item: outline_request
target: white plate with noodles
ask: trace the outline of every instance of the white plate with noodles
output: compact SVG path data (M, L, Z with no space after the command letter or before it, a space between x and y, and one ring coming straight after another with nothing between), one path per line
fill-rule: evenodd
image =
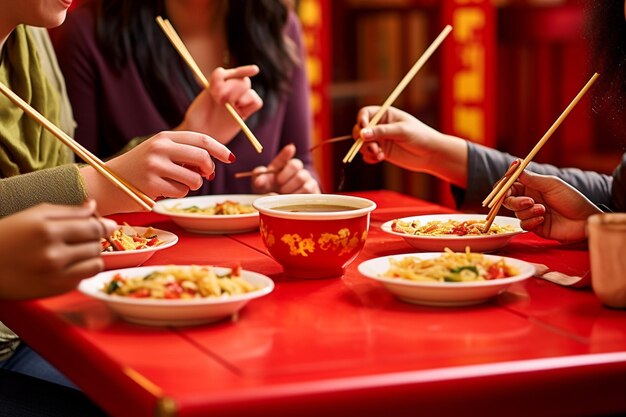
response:
M447 252L402 254L382 257L365 261L358 266L359 272L366 277L381 283L398 298L409 303L431 306L465 306L483 303L505 291L510 284L522 281L532 276L535 272L534 266L526 262L512 258L477 253Z
M467 246L474 252L489 252L503 248L515 235L525 232L521 229L519 219L512 217L496 216L488 234L483 234L481 230L485 223L486 215L478 214L441 214L439 215L427 215L408 217L387 221L381 227L384 232L404 238L413 247L422 251L443 251L446 247L454 251L464 251Z
M153 209L156 212L168 216L182 228L194 233L219 234L242 233L256 230L259 226L259 214L252 206L252 202L263 195L249 194L233 194L229 195L195 196L177 199L166 199L157 202Z
M255 272L244 270L235 271L230 268L192 265L161 265L121 269L102 272L91 278L81 281L78 288L81 292L104 302L124 320L138 324L156 326L189 326L210 323L235 315L250 301L268 294L273 291L274 283L269 277Z
M178 236L170 232L149 227L135 227L126 225L115 231L113 235L107 240L102 239L103 250L102 255L104 266L106 270L130 267L140 266L150 258L158 251L166 249L174 245L178 242ZM117 244L117 247L110 251L104 248Z

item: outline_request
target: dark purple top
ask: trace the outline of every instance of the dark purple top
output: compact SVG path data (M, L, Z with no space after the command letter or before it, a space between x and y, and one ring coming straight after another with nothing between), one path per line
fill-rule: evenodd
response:
M118 152L133 138L151 135L164 130L169 130L179 124L169 125L153 103L132 59L123 71L118 73L108 63L97 44L95 33L95 9L91 7L79 7L69 14L64 24L54 31L53 40L59 63L64 76L77 124L75 139L101 158L106 158ZM234 173L251 170L260 165L268 165L277 153L289 143L295 144L297 151L296 157L302 160L306 168L315 175L309 150L311 139L312 122L309 85L304 66L305 59L299 22L295 13L291 12L285 32L296 43L301 64L295 67L289 83L290 89L281 99L273 113L262 120L249 119L247 123L264 148L260 155L256 152L244 134L240 132L227 146L238 158L233 164L225 165L216 160L216 178L201 189L204 194L251 193L250 178L234 179ZM177 114L168 116L167 120L182 120L190 102L183 92L179 90L173 92Z

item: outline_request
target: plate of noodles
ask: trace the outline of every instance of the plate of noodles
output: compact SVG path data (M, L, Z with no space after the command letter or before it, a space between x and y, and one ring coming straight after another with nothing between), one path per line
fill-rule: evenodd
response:
M229 195L195 196L177 199L166 199L157 202L153 210L158 213L168 216L181 227L192 232L210 234L224 234L249 232L258 229L259 223L259 214L252 206L252 202L263 195L249 194L233 194Z
M102 253L105 270L139 266L145 262L158 251L169 248L178 242L178 237L174 233L149 227L136 227L125 225L116 230L108 239L101 239Z
M80 282L78 289L85 294L104 302L124 320L138 324L158 326L186 326L210 323L229 317L233 317L250 301L268 294L273 291L274 283L269 277L255 272L234 268L193 265L162 265L120 269L102 272L93 277Z
M486 215L476 214L443 214L439 215L424 215L395 219L385 222L381 227L384 232L404 238L413 247L422 251L442 251L447 247L454 251L462 251L469 246L473 252L488 252L497 250L503 247L516 235L525 232L521 229L519 219L512 217L496 216L488 234L483 233Z
M470 252L469 248L464 252L449 251L432 253L416 253L386 256L365 261L358 266L359 272L366 277L381 283L398 298L409 303L432 306L463 306L483 303L505 291L509 285L522 281L532 276L535 272L534 266L526 262L512 258Z

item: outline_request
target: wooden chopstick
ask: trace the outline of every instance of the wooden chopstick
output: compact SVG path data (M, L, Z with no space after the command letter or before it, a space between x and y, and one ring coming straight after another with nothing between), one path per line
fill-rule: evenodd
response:
M156 21L177 51L190 68L196 77L205 88L209 87L209 82L205 75L204 75L191 54L184 44L184 43L168 20L164 19L160 16L156 16ZM226 102L225 107L238 124L252 145L258 153L262 152L263 147L241 117L230 103Z
M366 127L369 128L376 126L391 105L398 97L421 68L452 30L452 26L447 25L440 34L426 50L392 92L390 95L370 121ZM343 159L344 164L345 163L351 162L359 151L362 146L364 141L362 137L359 137L355 142Z
M350 135L344 135L346 136L341 136L322 141L313 146L308 151L312 151L324 145L333 143L347 140L352 138L352 136Z
M491 208L490 209L487 219L494 218L500 208L508 190L521 174L541 148L552 135L575 106L598 78L599 74L595 72L593 75L544 135L533 148L527 156L522 160L514 171L508 177L504 176L485 199L481 205ZM487 224L484 230L485 234L489 229L491 223Z
M236 179L250 177L254 177L267 174L274 174L279 172L279 170L275 169L267 169L269 170L259 172L249 171L244 171L236 173L235 174L234 176Z
M38 122L51 133L67 146L79 157L119 188L143 208L151 212L155 202L142 192L127 182L112 171L98 158L33 108L5 85L0 82L0 91L27 114Z

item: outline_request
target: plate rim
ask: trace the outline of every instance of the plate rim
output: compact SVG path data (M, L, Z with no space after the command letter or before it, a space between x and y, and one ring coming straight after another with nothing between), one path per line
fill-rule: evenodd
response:
M230 199L239 202L236 200L245 197L250 198L254 200L263 196L263 194L222 194L218 195L207 195L193 196L178 198L170 198L157 201L153 209L154 212L174 218L205 219L244 219L258 217L258 211L251 213L224 215L212 215L197 213L178 213L169 211L165 209L167 202L172 203L176 201L189 200L201 200L205 199L212 200L226 200ZM252 205L252 201L248 204Z
M441 282L415 281L376 276L364 273L362 265L375 261L379 262L383 260L396 257L425 256L428 258L433 258L446 252L416 252L413 253L390 255L374 258L361 262L356 268L362 276L385 284L399 285L417 288L425 288L438 289L436 288L456 289L481 288L506 285L525 280L535 275L536 269L531 263L516 258L482 253L483 256L490 258L504 259L506 261L513 261L513 263L520 263L530 270L511 277L479 281L457 282Z
M154 265L114 269L101 272L92 277L81 280L77 288L82 293L87 296L109 303L120 304L131 306L156 307L162 307L167 308L192 306L199 307L209 305L221 305L233 302L248 301L271 293L275 287L274 281L266 275L253 271L243 269L240 271L265 281L266 286L251 292L229 296L226 298L213 298L207 297L181 300L134 298L108 295L97 289L93 292L89 286L93 282L104 281L103 275L112 275L126 271L133 270L138 274L141 274L140 269L146 272L173 267L191 267L192 265L169 264L167 265ZM199 266L210 266L216 269L218 273L222 273L233 270L232 268L209 265L196 265Z
M165 230L152 227L152 229L159 233L168 234L173 236L172 240L157 246L139 249L124 251L101 252L102 256L111 258L118 257L129 256L133 254L140 254L154 252L168 248L173 246L178 243L179 237L175 233ZM147 230L149 226L136 226L128 225L134 229L140 229ZM124 228L125 224L121 227Z
M447 240L451 239L455 240L466 239L466 240L470 239L483 240L501 238L509 238L519 234L526 233L527 231L521 228L519 218L508 216L496 216L493 222L497 224L498 219L512 219L517 220L519 230L492 235L466 235L462 236L456 235L442 235L436 236L414 235L394 231L390 228L392 223L397 220L402 220L429 217L448 217L448 219L455 220L454 218L450 218L450 216L469 216L470 218L474 216L484 219L487 215L475 214L464 214L454 213L452 214L442 214L424 215L408 216L389 220L383 223L380 227L383 232L396 236L412 239L437 240Z

